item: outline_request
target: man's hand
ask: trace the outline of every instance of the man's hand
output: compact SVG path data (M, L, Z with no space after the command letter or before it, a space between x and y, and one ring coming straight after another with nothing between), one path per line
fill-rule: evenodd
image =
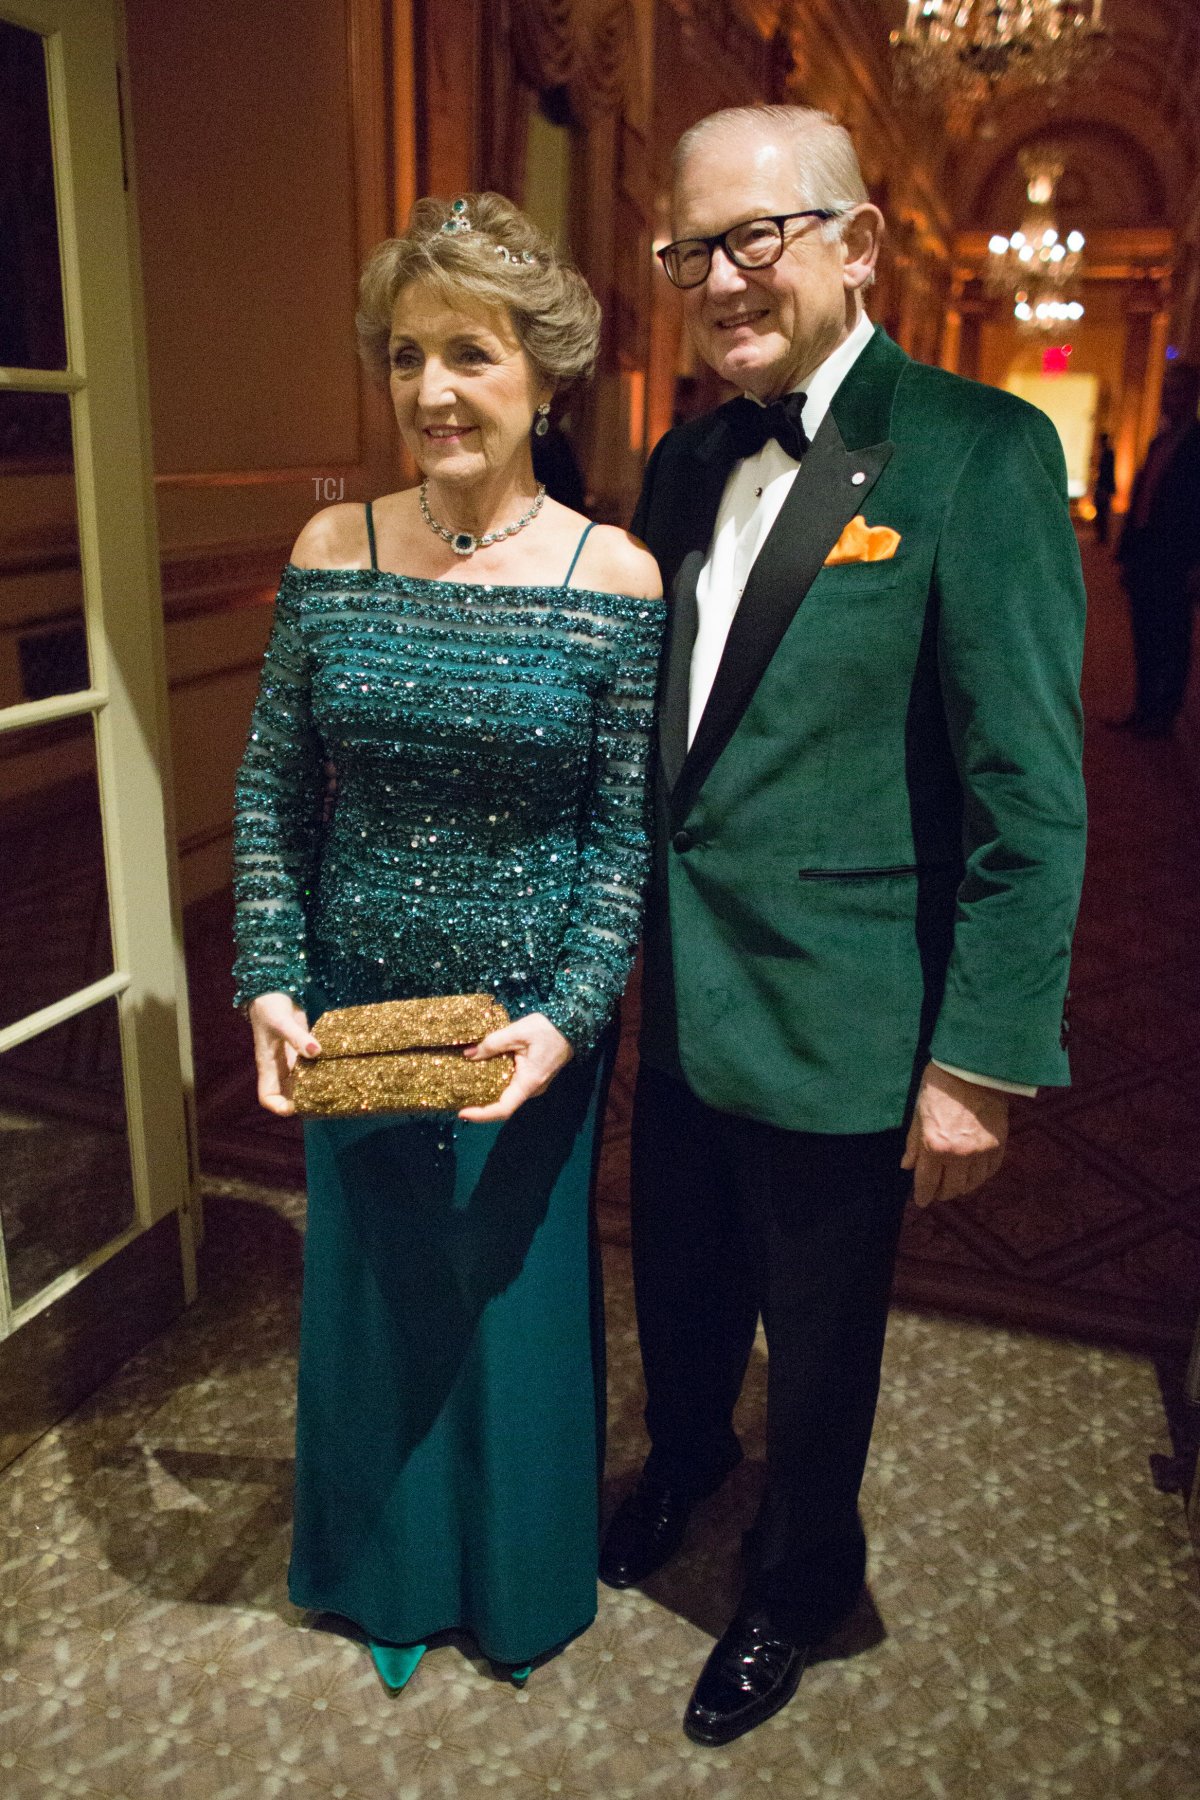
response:
M914 1202L919 1206L964 1195L979 1187L1000 1168L1008 1132L1009 1096L1003 1091L961 1079L930 1062L924 1072L901 1166L914 1171Z
M527 1100L544 1092L554 1077L573 1055L571 1044L542 1013L532 1013L487 1035L476 1045L467 1049L463 1054L471 1060L487 1060L504 1053L514 1055L515 1067L513 1077L498 1101L486 1107L468 1107L459 1111L458 1118L467 1122L492 1123L509 1118Z

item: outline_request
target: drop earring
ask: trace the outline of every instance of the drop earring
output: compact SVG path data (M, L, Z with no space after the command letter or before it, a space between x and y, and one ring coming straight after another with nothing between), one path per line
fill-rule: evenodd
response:
M535 420L533 426L534 434L543 438L549 430L549 402L543 402L536 410Z

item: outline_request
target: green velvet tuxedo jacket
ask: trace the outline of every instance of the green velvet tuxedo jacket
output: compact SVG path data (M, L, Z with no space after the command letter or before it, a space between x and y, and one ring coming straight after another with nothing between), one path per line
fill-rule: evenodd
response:
M1086 840L1079 693L1085 599L1058 435L1042 412L1007 394L911 361L879 328L841 384L751 572L693 745L687 745L689 667L697 626L696 589L734 452L720 411L670 432L653 451L633 528L659 560L670 607L655 773L655 858L646 925L641 1054L717 1109L797 1130L845 1133L891 1129L908 1119L926 1059L1026 1084L1067 1083L1065 997ZM890 560L825 564L847 522L858 514L901 535Z

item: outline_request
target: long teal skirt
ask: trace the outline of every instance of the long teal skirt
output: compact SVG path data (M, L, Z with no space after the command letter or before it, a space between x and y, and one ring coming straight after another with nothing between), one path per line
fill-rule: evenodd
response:
M602 1460L603 1338L591 1195L609 1058L595 1054L569 1063L547 1090L500 1126L467 1125L440 1118L391 1116L306 1123L308 1206L299 1372L294 1533L288 1592L297 1606L343 1615L379 1642L410 1645L451 1627L471 1632L485 1655L501 1663L524 1664L568 1641L595 1617L599 1477Z

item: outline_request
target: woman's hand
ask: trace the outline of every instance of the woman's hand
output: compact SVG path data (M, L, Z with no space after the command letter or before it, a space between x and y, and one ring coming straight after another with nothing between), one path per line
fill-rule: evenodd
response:
M533 1013L491 1033L463 1053L470 1060L487 1060L502 1054L514 1055L515 1072L500 1099L490 1106L465 1108L457 1115L461 1120L481 1123L496 1122L510 1118L525 1101L544 1092L554 1077L573 1055L572 1047L560 1031L542 1013Z
M269 993L257 997L249 1006L248 1013L253 1033L258 1102L263 1108L279 1116L290 1116L296 1111L289 1094L291 1073L299 1055L311 1057L320 1054L320 1047L310 1031L306 1014L286 993Z

